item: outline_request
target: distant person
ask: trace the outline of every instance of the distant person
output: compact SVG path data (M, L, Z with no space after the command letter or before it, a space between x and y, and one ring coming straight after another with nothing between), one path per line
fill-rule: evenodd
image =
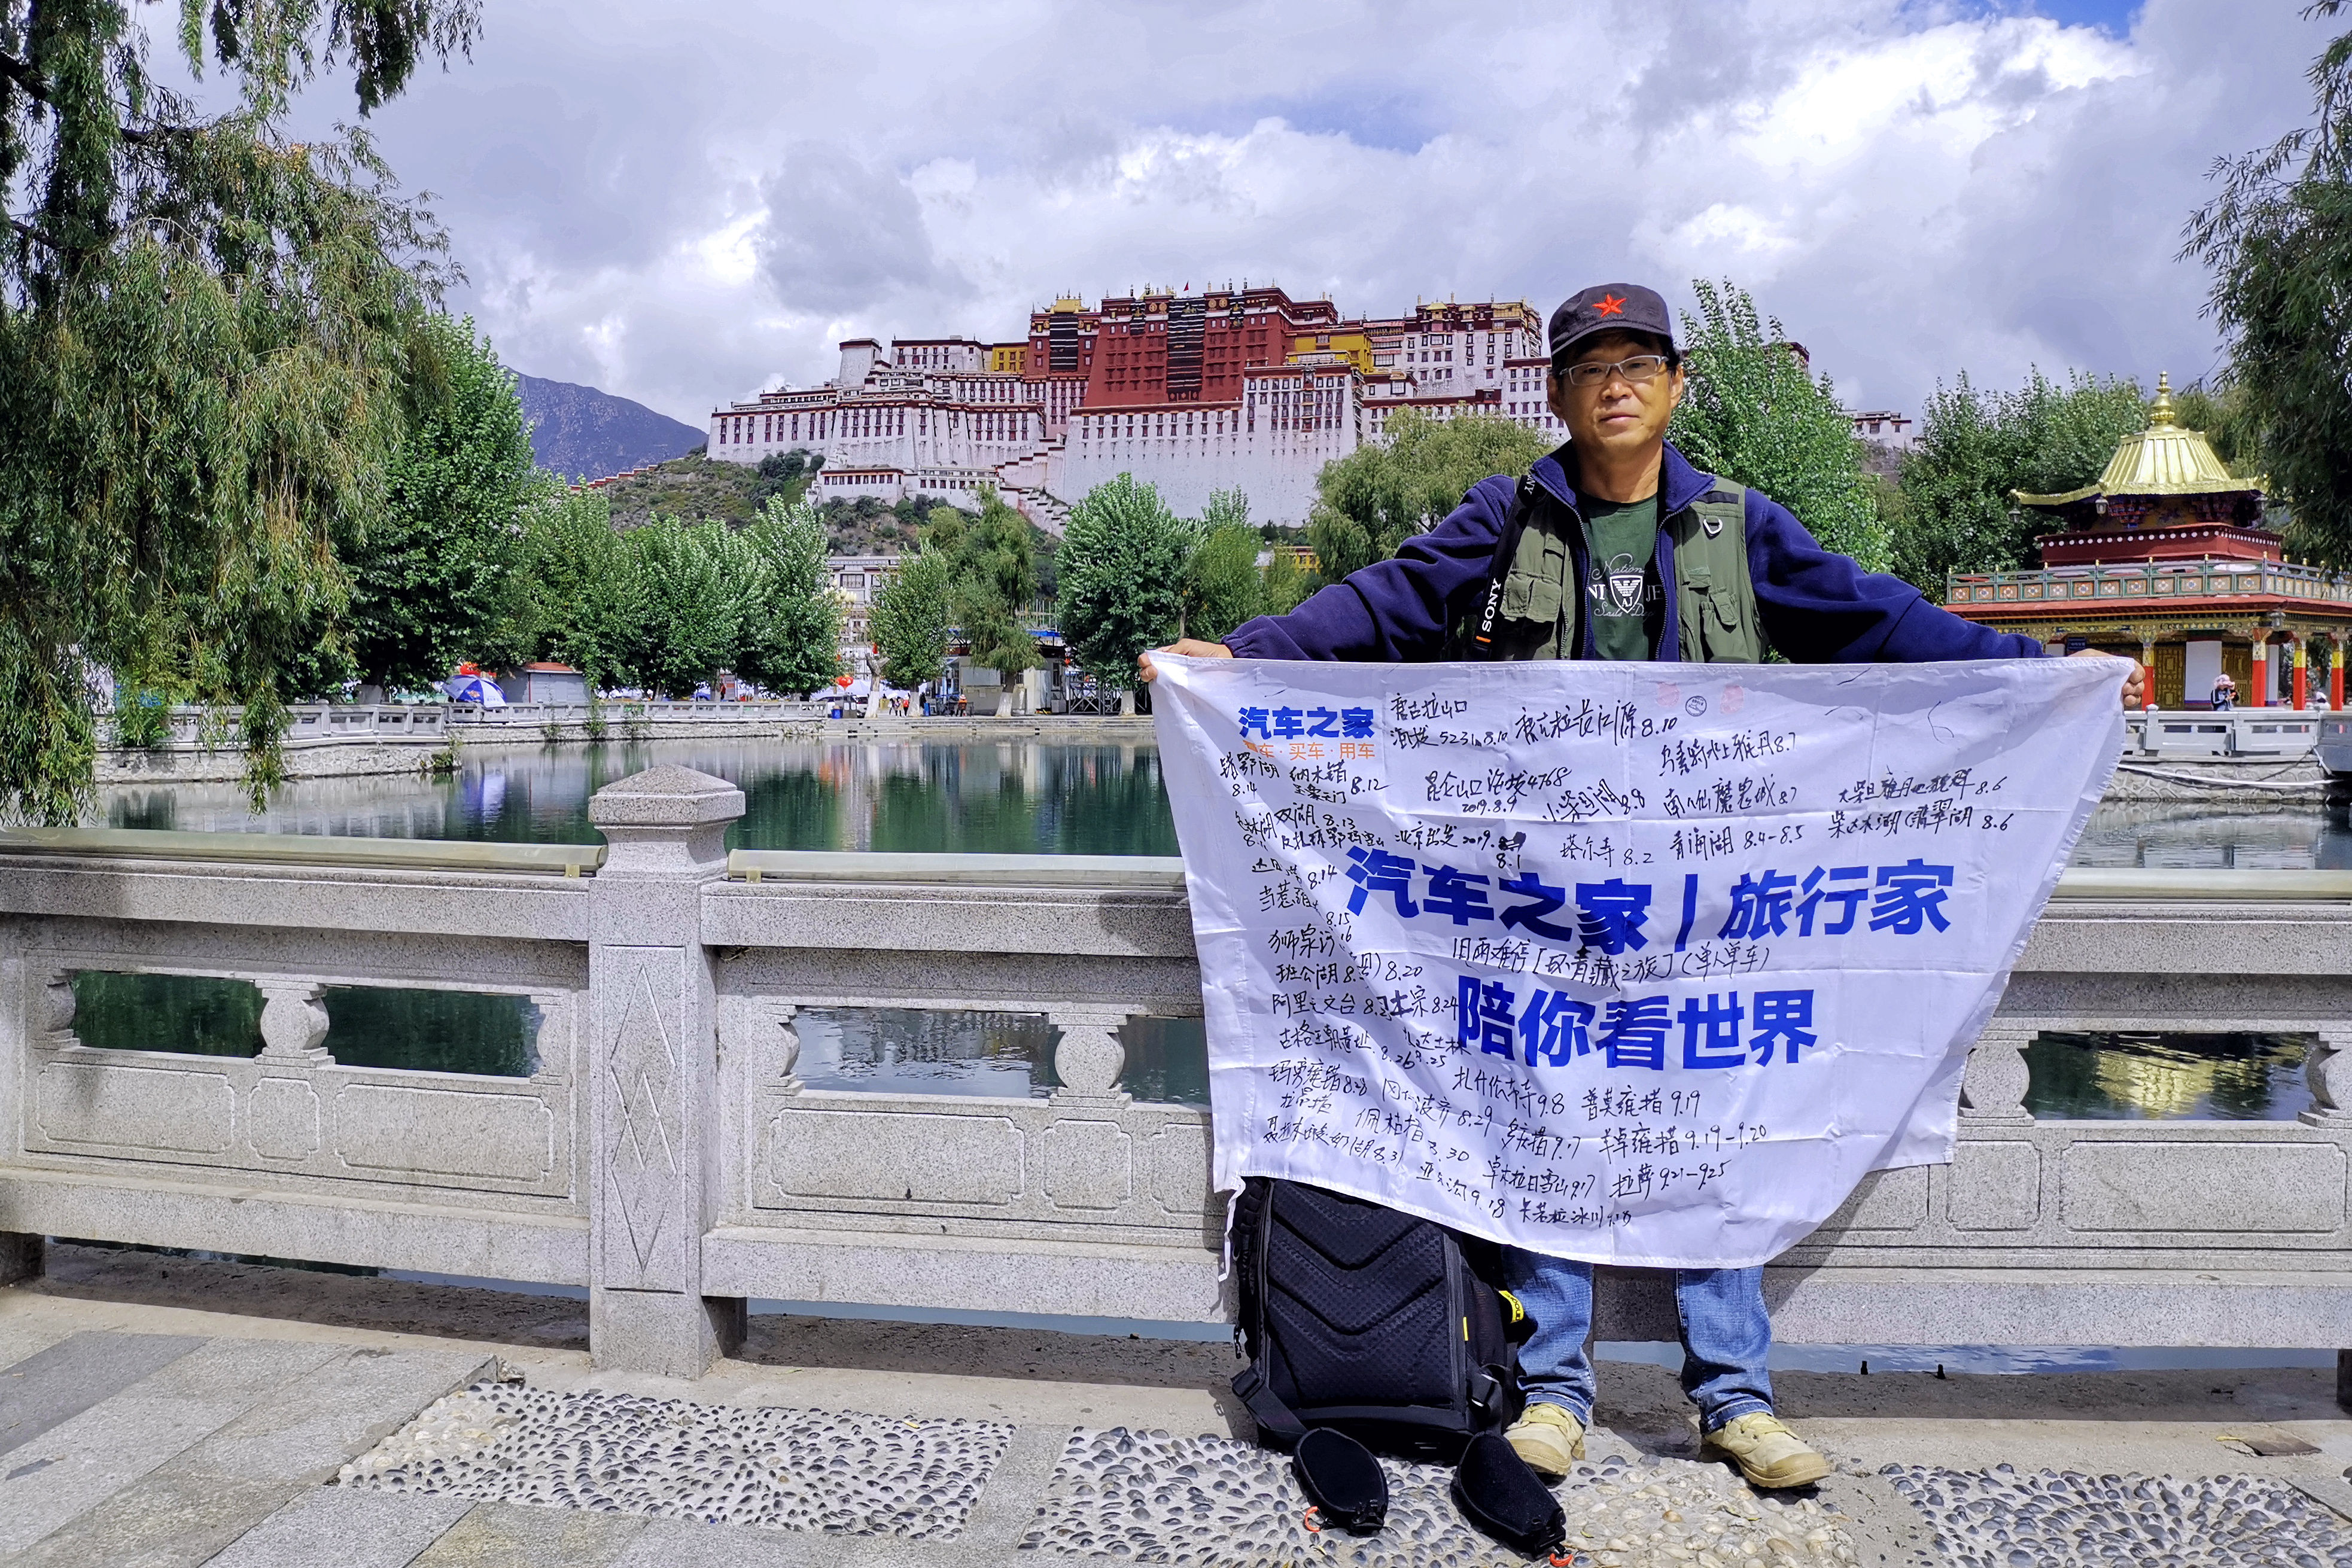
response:
M1686 383L1665 302L1648 287L1617 284L1581 289L1550 316L1548 402L1571 439L1536 463L1524 485L1500 475L1480 481L1438 527L1282 615L1248 621L1220 644L1184 638L1164 652L1191 656L1352 661L1525 661L1557 658L1758 664L1771 649L1798 663L1930 662L2048 656L2040 641L1972 623L1938 608L1913 586L1822 549L1792 514L1765 496L1696 470L1664 435ZM1675 1270L1685 1393L1699 1407L1703 1455L1729 1458L1754 1486L1805 1486L1827 1475L1830 1464L1775 1417L1767 1363L1772 1337L1760 1267ZM1585 1344L1592 1321L1591 1264L1505 1248L1510 1286L1537 1324L1520 1356L1529 1404L1507 1437L1533 1469L1559 1478L1582 1457L1597 1385ZM2137 706L2143 679L2137 664L2121 682L2126 706ZM1156 676L1148 653L1139 662L1146 683Z
M2210 706L2214 711L2225 711L2234 708L2235 685L2231 675L2225 671L2218 675L2211 689Z

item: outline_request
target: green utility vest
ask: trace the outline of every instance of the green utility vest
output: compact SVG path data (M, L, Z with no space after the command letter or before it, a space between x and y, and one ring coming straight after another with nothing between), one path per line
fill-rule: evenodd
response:
M1578 559L1584 552L1581 521L1528 479L1522 479L1489 576L1456 639L1459 657L1512 661L1572 656L1581 645L1587 605ZM1768 650L1755 600L1745 540L1745 487L1718 478L1698 500L1663 519L1674 557L1680 661L1693 663L1761 663ZM1654 552L1647 570L1655 584L1657 557Z

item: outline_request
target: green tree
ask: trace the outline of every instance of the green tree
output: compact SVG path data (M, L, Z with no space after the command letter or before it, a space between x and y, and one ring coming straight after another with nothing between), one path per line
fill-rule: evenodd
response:
M883 656L883 678L890 685L906 688L942 679L951 617L951 571L946 555L926 548L908 558L874 600L868 628Z
M609 498L602 490L570 491L549 485L526 511L498 619L486 641L485 659L496 665L511 665L537 660L561 661L584 672L592 690L624 680L630 652L644 640L646 613L636 554L612 525Z
M1851 422L1837 402L1830 377L1816 378L1790 347L1780 319L1761 320L1750 294L1732 284L1693 280L1700 313L1684 316L1686 391L1670 425L1669 436L1696 467L1761 491L1789 509L1824 547L1851 556L1870 570L1885 570L1891 562L1890 547Z
M1270 615L1286 614L1315 591L1314 576L1300 567L1295 557L1277 549L1261 572L1260 613Z
M935 509L925 549L941 550L950 564L951 612L969 647L971 663L996 671L1006 684L1000 700L1009 704L1011 679L1042 662L1024 618L1036 599L1035 529L1029 520L1003 501L992 487L982 489L981 512L975 517L944 507Z
M1325 465L1318 478L1318 498L1311 510L1307 531L1324 583L1336 582L1360 568L1391 556L1405 538L1428 531L1460 504L1471 486L1495 474L1523 476L1549 449L1542 437L1499 415L1466 415L1439 422L1408 408L1388 417L1384 442L1366 445Z
M1893 541L1895 571L1940 601L1950 572L2012 569L2031 561L2034 536L2051 528L2048 517L2018 508L2013 492L2055 495L2096 480L2123 435L2146 427L2147 408L2136 383L2076 372L2062 386L2034 370L2019 391L2006 392L1979 390L1964 372L1927 399L1914 447L1904 456Z
M446 241L426 214L401 199L364 133L292 144L280 129L292 93L346 65L363 115L401 90L421 57L464 51L478 30L476 0L285 0L264 5L181 0L177 45L192 70L219 69L241 89L236 108L208 118L150 72L131 0L0 0L0 194L9 232L0 265L0 810L47 821L70 821L88 791L95 756L89 665L110 668L127 687L243 704L247 783L258 793L280 779L281 673L343 608L349 580L332 549L378 512L402 423L402 393L424 309L438 294Z
M337 551L350 581L350 600L339 632L352 668L361 680L385 688L427 686L446 677L457 660L480 656L498 611L524 509L541 485L514 381L472 325L437 314L426 318L412 363L409 416L403 439L387 465L383 508Z
M1074 508L1066 525L1060 553L1059 628L1080 665L1106 685L1122 690L1132 685L1140 652L1172 640L1182 615L1181 586L1194 529L1173 514L1152 486L1124 473L1092 488Z
M623 658L631 682L673 698L687 698L698 684L713 680L737 653L745 611L740 583L756 568L749 551L722 523L688 526L666 514L624 536L634 556L646 614Z
M2259 434L2263 463L2281 497L2292 507L2298 549L2331 567L2352 563L2352 469L2343 458L2352 448L2352 388L2344 376L2344 344L2352 339L2352 32L2333 38L2307 71L2315 97L2313 120L2265 149L2215 163L2221 192L2188 222L2183 256L2207 262L2214 274L2207 308L2224 332L2245 423ZM2336 16L2342 0L2323 0L2304 9L2305 18Z
M1246 495L1238 489L1213 491L1196 528L1182 578L1181 634L1218 642L1244 622L1262 612L1264 586L1256 561L1261 541L1257 529L1249 523Z
M743 535L756 565L734 664L737 673L775 692L807 693L830 683L838 672L842 614L827 563L826 531L816 507L805 501L788 504L780 495L768 499L760 520Z

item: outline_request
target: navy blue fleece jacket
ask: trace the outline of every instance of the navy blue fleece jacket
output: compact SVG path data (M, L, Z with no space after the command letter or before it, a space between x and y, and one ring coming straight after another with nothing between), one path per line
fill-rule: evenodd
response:
M1247 621L1224 640L1237 657L1365 662L1428 662L1444 657L1449 629L1481 596L1509 515L1517 485L1507 476L1480 481L1437 528L1405 541L1397 553L1318 591L1287 614ZM1750 573L1765 635L1783 656L1795 663L1914 662L2046 656L2042 643L2027 636L2000 632L1952 615L1899 578L1865 571L1850 558L1825 550L1788 510L1751 487L1746 495L1745 523ZM1661 474L1662 517L1693 504L1716 483L1668 444ZM1533 465L1532 480L1573 513L1575 494L1562 465L1565 445ZM1668 592L1660 647L1678 648L1677 595ZM1661 529L1657 565L1661 580L1675 581L1672 544Z

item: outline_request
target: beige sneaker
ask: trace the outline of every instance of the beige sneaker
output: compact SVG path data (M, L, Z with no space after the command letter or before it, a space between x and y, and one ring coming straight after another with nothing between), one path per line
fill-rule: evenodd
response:
M1584 1427L1573 1412L1556 1404L1528 1405L1520 1419L1509 1427L1504 1436L1511 1448L1538 1475L1555 1479L1565 1476L1572 1464L1585 1457Z
M1791 1488L1814 1483L1830 1474L1831 1464L1769 1412L1756 1412L1736 1418L1701 1438L1701 1458L1728 1458L1751 1485L1766 1489Z

